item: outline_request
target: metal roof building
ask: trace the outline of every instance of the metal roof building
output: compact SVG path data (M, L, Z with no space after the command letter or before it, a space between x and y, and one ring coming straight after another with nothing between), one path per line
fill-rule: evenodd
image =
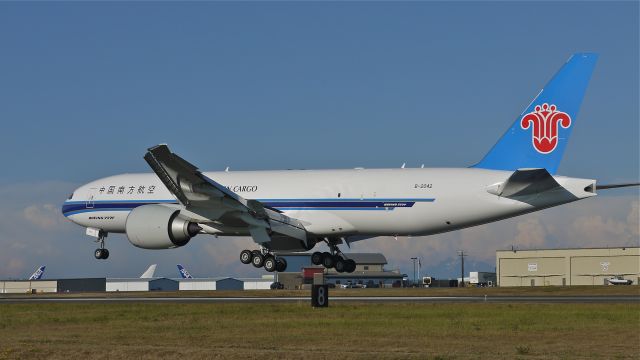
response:
M591 248L557 249L515 250L502 250L496 252L496 268L498 285L503 286L590 285L608 285L608 279L615 277L631 280L633 285L637 285L640 278L640 247L616 247L614 248Z
M401 284L402 278L402 274L396 271L387 271L383 269L387 262L386 257L380 253L343 253L347 258L352 259L357 263L354 273L339 273L334 269L330 269L326 270L325 277L328 283L337 285L354 284L360 284L372 287L384 287ZM304 277L302 273L303 269L316 268L322 268L311 264L311 253L296 254L284 254L283 256L288 263L287 272L279 274L278 279L288 289L300 288L305 281Z
M4 294L19 293L23 294L35 292L40 293L54 293L58 291L58 280L0 280L0 293Z
M175 279L161 278L129 278L123 279L111 278L106 280L106 291L110 292L117 291L178 291L178 283Z
M243 290L262 290L271 289L271 285L275 282L275 275L263 275L263 278L238 278L238 280L243 281Z
M182 279L177 279L179 286L179 290L243 290L244 286L243 281L234 278L228 277L220 277L218 278L204 278Z

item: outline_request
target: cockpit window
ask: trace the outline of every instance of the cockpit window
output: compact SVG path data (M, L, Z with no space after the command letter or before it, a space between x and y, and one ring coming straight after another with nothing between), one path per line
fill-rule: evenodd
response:
M67 200L71 200L73 197L74 193L72 193L68 196Z

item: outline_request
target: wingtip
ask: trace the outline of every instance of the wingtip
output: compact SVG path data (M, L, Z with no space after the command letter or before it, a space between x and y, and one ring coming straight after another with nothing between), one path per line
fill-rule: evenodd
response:
M146 150L151 151L161 148L167 148L168 150L168 144L166 143L161 143L150 147Z

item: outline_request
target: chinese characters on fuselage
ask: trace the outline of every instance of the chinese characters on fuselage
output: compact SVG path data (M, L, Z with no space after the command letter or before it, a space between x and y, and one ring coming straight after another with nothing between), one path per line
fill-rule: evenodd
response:
M148 185L150 186L142 185L130 185L126 186L120 185L122 186L109 185L111 186L103 186L99 188L99 194L104 194L109 195L120 194L118 195L126 194L130 195L135 194L154 194L156 189L156 185Z

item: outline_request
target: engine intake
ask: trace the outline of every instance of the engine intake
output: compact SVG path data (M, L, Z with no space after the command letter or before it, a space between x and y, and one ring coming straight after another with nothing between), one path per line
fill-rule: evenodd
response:
M202 229L199 225L180 215L180 210L161 205L151 204L153 205L143 205L132 210L127 217L125 228L128 239L134 246L146 249L165 249L174 248L186 245L190 239L199 233Z

